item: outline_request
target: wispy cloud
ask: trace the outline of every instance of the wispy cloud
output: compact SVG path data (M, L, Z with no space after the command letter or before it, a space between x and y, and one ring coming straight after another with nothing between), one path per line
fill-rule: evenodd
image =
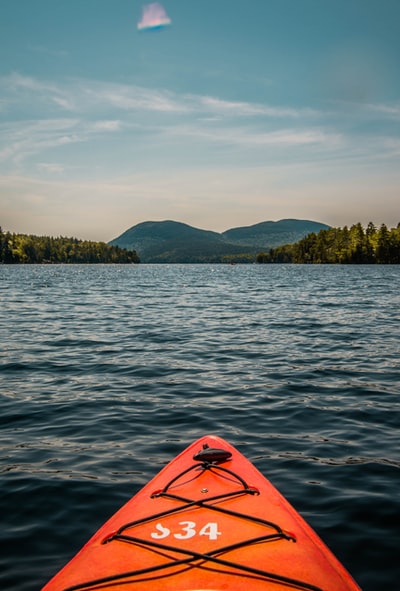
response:
M177 113L193 111L193 101L162 89L152 89L134 85L121 84L80 79L67 79L56 84L47 81L14 73L7 76L0 77L0 88L4 97L14 99L6 103L11 106L17 103L24 104L32 108L32 100L37 107L51 104L63 110L82 113L112 108L127 111L144 111L166 113Z
M121 131L121 122L117 120L102 120L86 121L76 118L44 119L14 122L0 125L0 129L2 140L0 144L0 163L8 161L15 166L19 166L29 157L41 154L47 150L60 148L72 144L87 142L104 134L115 133Z
M103 168L117 151L127 167L126 146L137 162L148 163L143 153L151 154L151 160L164 164L189 158L192 153L206 161L224 163L229 159L238 166L252 161L259 163L267 159L287 158L292 161L307 159L318 163L323 159L370 161L378 152L381 159L399 154L390 121L397 118L400 106L382 104L362 106L357 113L357 124L353 125L354 117L344 117L340 108L326 112L302 107L280 106L248 101L234 101L215 96L172 92L166 89L82 79L64 79L56 83L15 73L0 78L0 91L3 96L3 109L9 121L0 127L0 162L7 173L29 161L33 170L44 170L36 164L51 162L55 159L67 168L73 165L62 158L79 160L93 167L93 154L98 150L104 154ZM362 128L364 121L371 123L371 113L386 124L379 136L375 129L370 141L367 127ZM76 145L76 151L69 150L68 145ZM55 156L49 154L52 149L58 151ZM25 112L28 119L22 120Z
M65 169L64 165L58 163L40 162L37 164L37 168L42 171L52 173L59 174L63 173Z
M400 120L400 103L393 104L381 103L375 104L368 104L364 107L371 112L378 113L388 117L396 120Z
M101 121L96 121L92 123L90 127L93 131L97 131L102 132L102 131L111 132L119 131L121 129L122 125L120 120L99 120Z
M322 114L314 109L306 108L296 108L241 101L229 101L216 97L191 94L177 94L164 89L156 89L143 87L136 85L121 84L78 79L67 79L56 84L15 73L0 78L0 87L3 92L3 96L11 96L15 101L32 103L32 97L40 104L51 103L63 110L74 112L84 112L109 108L120 109L124 111L142 111L177 114L181 113L225 116L230 117L254 117L283 118L318 117Z
M136 86L119 85L115 84L109 85L105 85L94 83L83 88L83 96L88 98L92 103L129 111L151 111L163 113L175 113L190 112L192 109L183 101L168 91L148 89Z
M19 165L28 157L40 153L44 150L82 141L76 119L61 119L53 120L24 121L15 122L10 124L5 124L0 127L3 140L3 148L0 144L0 161L11 160L14 165Z
M46 80L31 77L15 72L9 75L0 77L0 86L3 96L10 98L12 102L9 101L9 106L17 104L24 104L32 109L33 107L37 108L41 106L53 104L64 110L73 111L77 106L75 101L76 97L74 92L71 92L68 82L66 85L53 83Z
M318 128L286 128L270 131L264 131L254 127L249 126L221 127L210 125L189 125L180 125L164 129L164 132L171 136L184 136L202 140L206 142L225 144L229 146L236 146L260 148L263 147L290 147L311 146L328 147L332 149L343 145L344 139L340 133L328 132Z
M321 114L312 109L298 109L281 107L277 107L256 103L237 101L228 101L214 97L204 96L202 97L193 97L196 102L207 110L216 113L243 117L261 116L283 118L283 117L296 118L303 116L313 116Z

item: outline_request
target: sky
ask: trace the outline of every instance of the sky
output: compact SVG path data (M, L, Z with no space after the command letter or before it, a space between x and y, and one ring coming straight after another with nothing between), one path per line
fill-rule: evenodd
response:
M357 223L396 226L400 220L400 0L163 0L162 4L128 0L0 0L0 227L13 232L108 241L140 222L170 219L215 232L283 218L309 219L340 227Z

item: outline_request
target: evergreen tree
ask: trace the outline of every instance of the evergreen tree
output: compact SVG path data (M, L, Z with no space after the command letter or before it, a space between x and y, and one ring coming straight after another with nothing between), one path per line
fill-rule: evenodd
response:
M322 230L317 234L311 233L297 243L272 249L267 253L260 253L255 260L260 263L282 263L347 264L364 264L383 263L400 264L400 222L397 227L390 230L383 223L378 231L371 221L365 230L360 222L350 227L334 228Z
M10 264L59 263L88 263L92 264L103 263L140 263L136 252L108 245L102 242L82 241L74 238L39 236L5 233L0 227L0 263Z

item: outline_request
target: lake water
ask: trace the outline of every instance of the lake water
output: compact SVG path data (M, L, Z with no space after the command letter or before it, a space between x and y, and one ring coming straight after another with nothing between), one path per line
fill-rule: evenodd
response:
M168 461L196 438L209 433L218 434L239 448L282 492L328 544L365 591L400 588L399 540L400 438L399 398L400 390L400 266L312 266L270 265L1 266L0 271L1 320L0 325L0 454L1 460L0 505L1 519L0 588L9 591L37 591L79 549L92 533Z

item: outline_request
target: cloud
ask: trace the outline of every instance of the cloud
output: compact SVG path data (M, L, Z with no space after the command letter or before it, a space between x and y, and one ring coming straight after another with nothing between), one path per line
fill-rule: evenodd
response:
M396 120L400 120L400 104L382 104L376 103L378 104L367 104L366 109L377 114L387 115L389 119L392 118Z
M101 131L112 132L119 131L121 128L121 121L117 120L99 120L101 121L96 121L91 125L91 129L94 131Z
M32 155L40 153L49 148L54 148L77 142L83 141L84 139L81 133L78 119L47 119L33 121L31 120L19 121L0 126L3 148L0 143L0 161L11 161L13 165L18 166L27 158Z
M170 136L183 136L195 138L208 142L225 144L229 146L237 146L247 148L252 147L256 148L267 147L297 148L301 146L315 146L336 149L344 144L344 139L341 134L332 132L325 131L316 127L304 128L286 128L268 131L250 126L216 126L211 124L207 127L203 122L203 125L180 125L165 129L163 132Z
M298 118L302 116L311 116L320 115L317 111L310 109L299 109L280 107L275 107L263 104L238 101L227 101L219 98L207 96L197 97L197 102L207 110L217 113L228 115L245 116L258 116Z
M115 178L134 168L182 171L194 161L200 166L215 166L228 165L239 168L250 165L261 166L281 160L288 162L312 162L316 166L326 161L365 167L377 165L378 160L390 167L399 153L398 137L392 123L397 116L398 104L365 104L355 114L344 112L341 105L327 111L248 101L234 101L215 96L172 92L166 89L79 78L63 78L55 82L16 74L0 77L0 87L8 122L0 123L0 172L7 174L24 172L33 176L54 174L56 178L74 173L77 177ZM46 166L55 161L65 168ZM375 132L379 121L381 125L379 135ZM374 130L368 128L373 118Z
M0 77L0 87L3 97L3 109L11 108L17 104L31 108L42 109L46 108L46 112L50 107L73 113L89 113L109 112L110 108L135 112L156 112L162 114L197 114L207 116L238 118L252 118L263 117L273 119L288 118L292 119L321 117L324 113L308 108L296 108L245 101L229 101L213 96L190 94L178 94L165 89L149 88L136 85L70 78L54 83L14 73L8 76Z
M94 137L97 142L101 136L120 132L122 128L121 120L101 120L87 121L77 118L61 118L54 119L23 120L0 125L0 133L2 140L0 144L0 163L10 162L14 166L19 166L30 157L42 154L47 151L73 144L88 142ZM38 168L49 172L51 168L46 165L39 164ZM59 166L54 172L61 172Z
M72 111L77 107L74 95L69 88L69 84L51 83L49 81L31 77L14 72L12 74L0 77L0 86L3 96L8 97L7 105L9 109L18 104L28 105L30 109L46 106L48 108L52 106L58 107L64 110Z
M174 113L191 112L199 107L194 98L185 95L181 96L164 89L147 88L142 86L73 78L67 78L56 83L21 75L16 72L7 76L0 76L0 90L3 97L2 100L3 110L14 108L18 104L32 111L33 106L36 110L45 109L47 113L49 108L78 113L97 113L104 110L108 112L110 108L116 108L126 111L144 111L166 113Z
M163 113L178 113L191 111L192 109L172 93L164 90L150 89L137 86L120 85L116 84L112 85L95 85L91 87L86 87L85 92L87 96L92 95L94 105L101 102L106 106L118 108L127 111L153 111Z
M172 22L161 3L156 2L143 6L143 12L141 21L137 25L138 30L155 29L163 27L168 25Z
M53 163L41 162L37 164L37 168L45 172L59 174L63 173L65 169L65 167L61 164Z

